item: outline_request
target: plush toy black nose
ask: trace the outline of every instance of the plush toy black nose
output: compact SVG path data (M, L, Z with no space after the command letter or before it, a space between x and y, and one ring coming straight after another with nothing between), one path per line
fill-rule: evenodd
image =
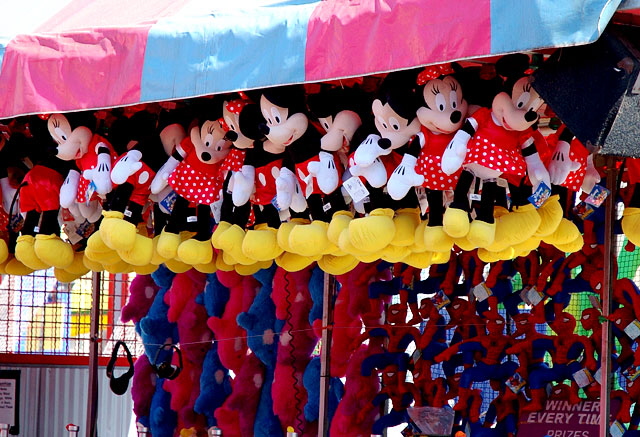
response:
M525 118L526 121L531 122L535 121L538 117L537 113L534 111L531 110L526 113L524 118Z
M451 113L450 118L451 123L455 123L454 124L459 122L462 116L461 112L457 110Z
M382 138L378 140L378 146L385 150L391 147L391 142L389 139L385 138Z
M211 154L207 152L203 152L201 155L201 160L205 162L206 162L212 159L212 158Z
M233 142L237 140L238 139L238 135L237 132L231 130L227 132L226 133L224 137L225 140Z
M268 135L270 131L270 129L266 124L262 123L258 125L258 127L259 131L264 135Z

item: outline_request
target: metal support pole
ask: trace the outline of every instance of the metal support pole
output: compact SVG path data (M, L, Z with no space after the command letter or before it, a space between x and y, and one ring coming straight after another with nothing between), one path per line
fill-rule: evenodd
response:
M98 383L98 351L100 336L100 305L101 283L101 275L99 271L92 274L92 306L90 324L90 335L89 368L88 395L86 437L95 437L97 434Z
M328 398L330 378L330 351L332 335L334 298L335 292L335 278L326 272L324 278L323 301L323 311L322 326L324 327L321 340L322 344L321 354L320 387L319 412L319 420L318 435L323 436L328 435Z
M606 161L606 185L610 193L605 202L605 226L603 278L601 301L602 317L608 317L611 312L612 285L616 279L616 272L613 266L614 258L616 254L613 226L616 214L616 206L618 171L615 157L607 156ZM609 436L610 399L611 381L611 366L612 332L609 323L602 323L602 341L600 353L601 361L600 417L599 436L604 437Z

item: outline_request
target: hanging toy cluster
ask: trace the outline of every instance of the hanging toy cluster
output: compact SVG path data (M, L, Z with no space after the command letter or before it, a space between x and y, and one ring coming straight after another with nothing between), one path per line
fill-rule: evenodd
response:
M275 263L288 271L296 272L316 262L326 273L343 274L362 262L403 262L419 269L447 262L454 247L478 251L479 258L488 262L524 256L544 242L569 253L578 251L584 243L571 202L577 193L590 194L600 176L588 151L565 126L545 137L537 127L542 100L529 83L529 56L520 54L499 58L489 75L484 68L441 65L361 79L362 84L329 84L279 87L168 104L151 104L115 110L17 118L5 124L2 139L3 238L0 243L1 271L16 275L53 267L59 280L69 281L90 271L151 273L164 263L175 273L194 268L207 274L220 269L250 275ZM634 239L634 220L640 201L634 197L625 213L624 227Z

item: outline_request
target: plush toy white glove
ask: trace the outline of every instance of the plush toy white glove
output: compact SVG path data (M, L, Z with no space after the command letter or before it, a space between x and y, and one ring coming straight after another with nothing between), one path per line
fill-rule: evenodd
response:
M468 147L468 143L471 137L470 134L463 130L458 130L448 145L443 154L441 162L441 166L442 170L445 174L450 175L454 173L460 169L464 161Z
M159 170L151 183L150 188L152 193L156 194L163 190L167 185L167 181L169 177L172 173L177 167L180 162L175 158L171 155Z
M591 153L587 158L587 165L585 177L581 188L584 192L589 193L593 190L594 186L602 180L599 173L595 167L593 160L593 156Z
M12 187L9 181L8 177L0 179L0 187L2 191L2 203L4 211L8 214L10 214L11 204L17 190L17 189ZM17 212L19 210L18 205L13 205Z
M142 153L138 150L133 149L129 151L116 162L111 172L111 179L113 183L118 185L126 182L128 178L141 169L143 164L140 161L142 157Z
M319 153L319 157L320 161L311 162L308 166L309 173L316 178L318 186L323 193L328 194L332 193L337 189L339 182L339 177L333 154L324 151Z
M379 188L383 187L387 182L387 172L385 166L378 157L370 166L353 165L348 169L353 176L360 176L365 178L366 180L372 187Z
M233 173L230 183L232 194L232 199L235 206L241 206L245 204L249 201L250 197L254 190L255 184L255 167L248 165L243 165L239 171Z
M549 166L550 183L557 185L561 185L566 179L570 172L578 170L580 167L580 163L575 161L570 161L570 144L565 141L558 141L557 145L553 153Z
M527 172L535 193L540 183L540 182L544 182L549 188L551 185L549 173L537 153L533 154L525 157L525 162L527 166Z
M307 203L305 195L302 193L301 186L296 178L295 183L294 190L289 208L295 212L304 212L307 208Z
M276 178L276 198L278 206L280 210L286 209L290 207L296 187L296 178L293 172L287 168L281 168Z
M86 179L91 181L95 185L97 193L101 195L108 194L112 189L113 185L111 179L111 157L109 153L102 152L97 154L97 161L96 166L91 169L85 170L83 172L83 177ZM99 148L102 143L99 143L97 147Z
M75 204L78 190L78 186L80 178L80 173L75 170L70 170L61 187L60 192L60 205L64 208L69 209Z
M411 188L422 185L424 181L424 176L416 173L415 170L417 158L409 154L405 154L401 162L392 174L387 183L387 190L392 199L399 200L405 197Z
M385 147L381 147L381 143L383 146L389 140L383 139L379 136L371 133L358 147L354 155L354 160L356 164L365 167L373 164L376 158L390 154L392 150L390 144Z

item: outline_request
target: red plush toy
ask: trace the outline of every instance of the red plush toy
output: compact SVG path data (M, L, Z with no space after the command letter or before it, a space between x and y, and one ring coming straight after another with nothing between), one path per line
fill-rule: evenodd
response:
M265 368L261 361L252 353L246 356L232 384L233 389L231 394L220 408L216 409L214 413L219 427L222 431L225 437L251 437L254 433L254 421L260 399L260 393L264 380Z
M226 304L222 317L209 317L207 324L214 334L218 342L218 353L222 364L227 368L237 373L240 369L246 357L248 348L246 338L246 331L237 325L236 319L238 314L248 310L256 294L260 284L251 276L242 276L233 271L228 272L218 271L217 276L221 283L230 290L230 298Z
M134 372L131 391L133 404L133 411L138 421L142 418L150 415L151 401L156 389L156 384L157 376L146 354L143 354L138 357L134 366Z
M121 312L121 321L124 323L131 321L135 324L139 322L142 318L146 316L160 287L158 286L150 275L136 275L129 286L129 296L127 302Z

